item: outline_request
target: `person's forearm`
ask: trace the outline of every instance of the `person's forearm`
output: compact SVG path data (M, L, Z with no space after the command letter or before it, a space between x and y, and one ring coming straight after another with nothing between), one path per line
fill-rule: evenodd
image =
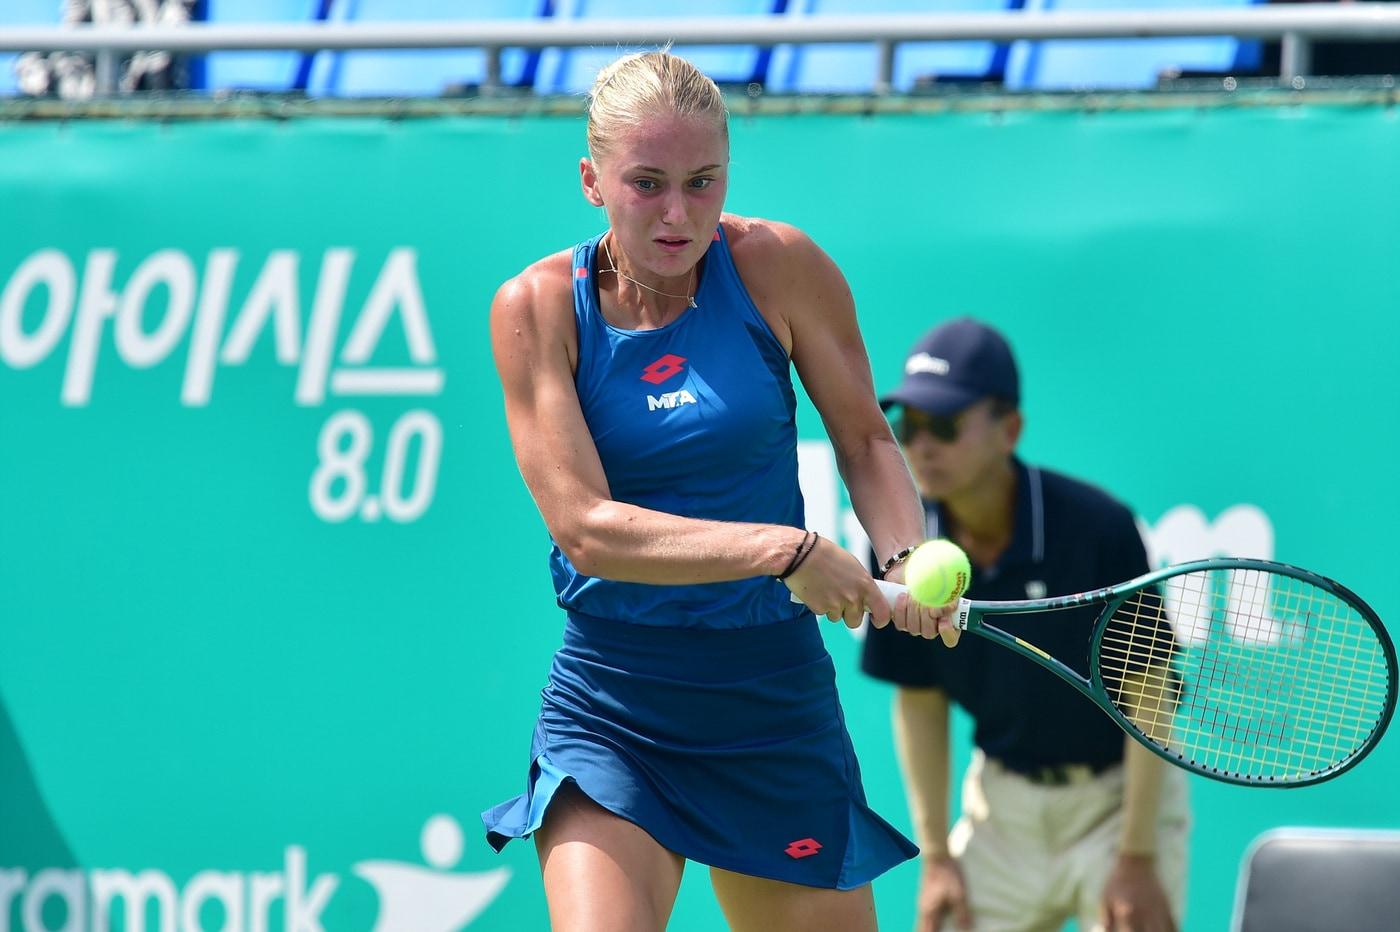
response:
M1119 850L1121 854L1151 856L1156 851L1156 825L1160 802L1162 783L1167 765L1154 754L1131 738L1125 738L1125 780L1122 827Z
M853 509L870 540L877 560L882 563L900 550L918 545L925 537L925 517L918 493L902 451L889 433L882 437L870 437L850 450L837 449L837 465L849 493Z
M945 692L937 689L914 689L901 687L897 690L894 709L894 729L896 746L904 776L917 841L926 857L943 857L947 855L949 781L949 726L948 701Z
M566 526L554 530L555 539L578 571L587 575L623 581L664 585L718 582L780 573L789 565L805 535L802 529L762 524L713 521L682 517L605 499L585 510Z

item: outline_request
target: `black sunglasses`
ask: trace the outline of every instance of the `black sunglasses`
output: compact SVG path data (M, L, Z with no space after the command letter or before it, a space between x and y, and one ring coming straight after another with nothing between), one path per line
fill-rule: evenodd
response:
M920 432L927 432L942 443L952 443L957 440L962 412L956 415L937 415L915 410L904 409L895 423L895 432L899 441L906 444L912 442Z
M921 432L927 432L940 442L951 444L958 439L964 416L978 405L974 404L953 415L938 415L906 407L901 408L900 414L894 423L894 432L901 443L908 444ZM998 418L1016 410L1016 403L992 396L987 409L990 417Z

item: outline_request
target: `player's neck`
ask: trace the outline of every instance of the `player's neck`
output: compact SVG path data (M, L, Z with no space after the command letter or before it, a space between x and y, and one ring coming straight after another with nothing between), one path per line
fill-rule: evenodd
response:
M1014 532L1017 497L1017 478L1013 464L1008 460L989 472L977 483L944 500L943 505L948 524L947 535L962 547L974 564L983 567L994 565L1010 544Z
M616 244L609 245L609 235L600 242L603 257L599 264L599 274L614 276L613 282L600 285L600 296L611 296L611 308L604 306L604 315L613 323L629 329L657 329L673 321L696 304L694 298L698 276L698 269L693 267L681 277L669 279L632 267Z

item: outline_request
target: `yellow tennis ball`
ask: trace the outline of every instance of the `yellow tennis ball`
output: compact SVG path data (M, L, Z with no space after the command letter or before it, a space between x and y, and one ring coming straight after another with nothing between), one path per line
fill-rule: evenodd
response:
M961 597L969 585L971 574L970 562L963 550L949 540L940 538L927 541L919 546L909 557L906 565L905 580L911 596L915 601L927 606L940 607L954 602Z

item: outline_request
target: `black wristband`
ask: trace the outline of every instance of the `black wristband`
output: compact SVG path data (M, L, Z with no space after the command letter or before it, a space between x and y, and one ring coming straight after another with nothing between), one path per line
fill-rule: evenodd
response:
M820 539L819 533L812 531L810 533L810 545L804 549L800 549L798 554L794 560L778 579L784 579L796 572L805 560L815 548ZM803 543L807 544L807 537L804 537Z
M808 541L815 532L809 530L804 532L804 536L799 542L795 549L794 555L783 571L775 577L781 581L786 579L796 570L804 555L804 549L807 545Z

